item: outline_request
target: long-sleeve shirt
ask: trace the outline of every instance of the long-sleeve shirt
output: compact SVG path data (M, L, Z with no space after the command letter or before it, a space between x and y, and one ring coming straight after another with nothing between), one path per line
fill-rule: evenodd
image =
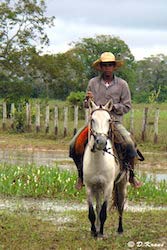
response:
M130 92L129 87L126 81L118 77L114 76L114 77L111 83L107 86L101 76L98 76L91 79L88 84L87 91L91 91L93 95L94 102L98 105L104 105L111 99L112 99L114 104L113 109L111 113L116 119L117 120L121 122L124 114L128 112L131 108L131 96ZM86 101L84 105L86 108L87 106Z

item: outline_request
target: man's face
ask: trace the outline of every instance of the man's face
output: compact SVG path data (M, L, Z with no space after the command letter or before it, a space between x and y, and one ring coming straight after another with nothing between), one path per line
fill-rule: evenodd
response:
M107 75L111 75L115 69L115 62L103 62L99 65L101 65L101 69L104 74Z

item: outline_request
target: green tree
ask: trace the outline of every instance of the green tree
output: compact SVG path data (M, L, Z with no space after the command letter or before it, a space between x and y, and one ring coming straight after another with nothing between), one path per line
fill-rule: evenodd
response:
M42 44L48 44L49 40L44 30L46 25L53 25L53 17L49 18L44 16L46 10L45 1L43 0L18 0L14 1L8 0L3 0L0 4L0 24L1 22L0 31L0 39L1 43L0 48L0 54L1 64L5 65L6 67L10 65L15 62L13 57L13 53L24 51L37 45ZM21 55L20 58L21 61Z
M117 59L124 60L125 64L122 68L118 70L116 74L121 77L128 81L132 92L135 88L135 67L134 58L130 51L128 47L120 38L111 36L101 35L94 38L84 38L79 42L70 44L74 47L65 53L55 55L55 68L53 79L51 88L52 90L52 94L56 97L64 99L72 92L83 91L85 92L89 79L98 74L92 67L92 63L105 51L110 51L115 54Z
M141 102L148 102L152 100L154 97L154 101L158 101L160 102L167 101L166 93L167 91L167 56L163 55L164 54L160 54L158 55L149 57L137 62L136 73L137 71L137 82L136 95L135 97L136 101Z
M30 63L30 72L32 69L32 75L34 75L34 87L37 95L53 98L60 99L65 99L73 89L79 88L79 83L83 81L79 73L82 71L80 67L81 66L80 62L78 63L71 55L69 51L65 53L61 53L54 55L45 55L39 56L38 54L34 55Z
M13 77L13 87L17 82L26 81L31 81L31 79L28 80L30 73L28 69L30 69L29 64L32 57L33 53L37 53L35 47L41 45L45 45L49 43L49 40L45 31L45 26L52 26L54 18L45 16L46 6L44 0L18 0L14 1L10 0L2 0L0 4L0 67L0 71L8 77L9 82ZM18 79L16 82L16 78Z
M94 38L83 38L81 42L74 43L74 51L77 52L83 52L80 54L80 58L83 59L83 64L84 62L85 66L89 65L88 69L90 69L87 76L91 77L95 72L93 68L91 66L92 64L103 52L108 51L112 52L116 57L119 61L119 59L125 61L125 67L127 66L131 66L134 60L134 57L131 52L127 44L122 40L118 37L107 35L99 35ZM122 73L123 75L123 71L121 71Z

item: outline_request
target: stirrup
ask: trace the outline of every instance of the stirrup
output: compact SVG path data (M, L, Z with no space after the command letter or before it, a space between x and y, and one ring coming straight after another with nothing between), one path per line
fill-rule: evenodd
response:
M140 161L144 161L145 159L143 155L140 151L141 150L137 149L138 159Z

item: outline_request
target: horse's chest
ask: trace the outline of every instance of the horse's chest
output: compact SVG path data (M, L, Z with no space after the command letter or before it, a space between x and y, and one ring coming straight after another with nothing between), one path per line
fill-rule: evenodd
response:
M87 159L84 159L84 171L83 171L85 175L88 179L91 176L97 176L101 175L105 177L106 179L110 179L115 173L114 172L114 164L115 164L111 156L111 160L110 157L104 157L103 153L99 154L92 154L92 157L88 157Z

